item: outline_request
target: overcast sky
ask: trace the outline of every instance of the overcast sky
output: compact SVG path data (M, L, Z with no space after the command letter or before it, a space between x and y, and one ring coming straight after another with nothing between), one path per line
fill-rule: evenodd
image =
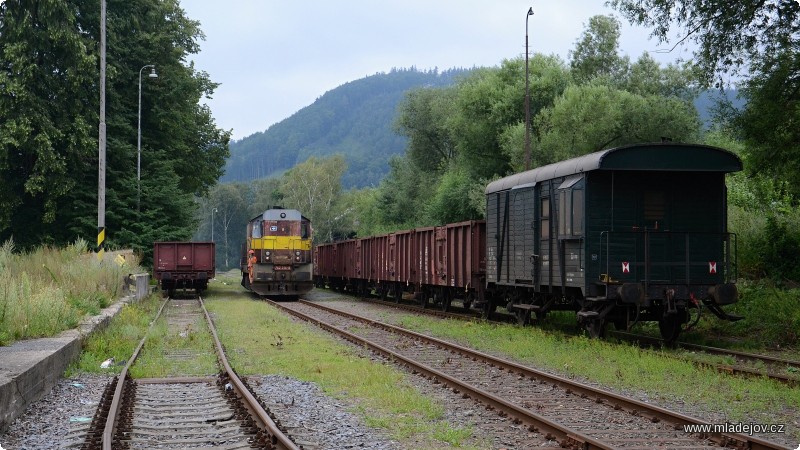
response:
M235 140L266 129L311 103L326 92L345 83L394 68L445 69L456 67L497 66L505 59L524 56L527 10L532 6L535 14L527 20L530 53L558 54L565 60L591 16L601 14L617 14L601 0L530 1L526 0L351 0L343 1L295 0L180 0L188 17L199 21L207 39L200 43L202 52L193 56L197 69L207 71L213 81L221 84L208 104L219 127L232 131ZM622 19L621 51L634 60L646 51L662 64L690 56L686 49L664 54L666 47L648 38L649 30L630 26Z

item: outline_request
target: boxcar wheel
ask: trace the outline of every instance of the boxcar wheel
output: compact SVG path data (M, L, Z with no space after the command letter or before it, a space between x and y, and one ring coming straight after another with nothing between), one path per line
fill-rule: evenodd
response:
M491 301L492 300L487 299L483 305L481 317L484 319L490 319L492 313L494 313L497 307L498 306Z
M585 321L584 327L589 337L595 339L604 337L605 334L606 322L604 319L594 319Z
M399 304L402 299L403 290L399 282L395 284L394 293L394 302Z
M441 302L440 307L441 307L441 311L446 312L450 309L452 298L453 297L449 291L444 289L437 294L440 298Z
M470 293L467 293L463 301L463 305L465 309L469 310L470 309L473 302L475 296L473 292L468 292Z
M659 329L662 339L668 343L674 343L677 339L681 330L681 325L680 314L670 314L662 317L659 321Z
M529 310L523 309L516 309L515 314L518 324L524 326L531 324L531 314Z
M427 289L423 289L421 293L420 294L419 300L419 304L424 310L427 306L430 293Z

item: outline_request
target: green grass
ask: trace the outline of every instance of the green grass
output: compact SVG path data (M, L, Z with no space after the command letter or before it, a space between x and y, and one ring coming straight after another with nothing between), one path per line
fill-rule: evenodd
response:
M127 360L132 354L139 342L146 332L161 303L161 299L157 296L150 296L134 304L125 305L106 328L99 332L94 333L85 340L82 353L77 363L72 364L68 370L66 376L82 372L89 373L119 373ZM112 356L118 364L108 369L100 369L101 363Z
M394 439L413 439L428 442L424 448L442 447L444 441L453 446L461 446L472 434L472 430L454 428L443 419L444 408L421 394L405 380L405 375L389 365L372 362L318 329L294 322L278 310L260 301L255 301L240 289L233 290L222 285L209 290L211 294L224 293L224 298L214 294L215 299L207 301L207 306L214 316L220 338L227 349L231 363L240 375L280 374L315 383L328 395L340 398L346 397L354 400L357 405L354 409L369 426L385 428Z
M183 329L170 328L163 314L150 331L140 356L132 367L130 373L133 378L148 378L182 376L209 376L217 374L219 370L212 337L204 318L200 316L196 322L190 326ZM175 355L187 355L183 357Z
M53 336L67 329L75 328L86 315L94 315L107 306L121 294L122 278L125 273L142 271L133 260L122 267L112 262L110 257L100 263L94 255L86 251L87 243L81 240L63 249L44 247L29 253L15 253L13 242L8 240L0 248L0 345L8 345L17 340Z

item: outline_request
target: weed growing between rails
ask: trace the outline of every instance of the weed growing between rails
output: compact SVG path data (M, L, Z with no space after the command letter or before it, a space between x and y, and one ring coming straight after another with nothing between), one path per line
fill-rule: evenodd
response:
M109 260L98 261L93 254L87 251L88 245L86 241L78 240L73 244L62 249L43 247L29 253L16 253L13 242L9 239L0 248L0 345L8 345L16 340L29 338L55 336L59 332L76 327L84 316L96 314L121 295L123 276L128 273L141 271L136 261L127 261L123 267Z

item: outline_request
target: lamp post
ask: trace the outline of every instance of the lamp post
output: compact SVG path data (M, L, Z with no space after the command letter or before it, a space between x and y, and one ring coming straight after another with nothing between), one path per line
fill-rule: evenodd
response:
M525 53L525 68L526 72L525 85L525 159L525 169L530 170L530 108L529 101L530 103L529 94L529 66L528 62L529 58L528 43L528 18L534 14L532 7L530 7L526 15Z
M137 144L137 211L140 210L140 190L141 168L141 113L142 75L142 71L146 68L151 68L151 73L147 76L150 78L158 78L158 75L155 70L155 65L145 65L140 69L139 74L138 109L138 121Z
M212 210L211 221L211 240L213 243L214 239L214 213L219 211L218 210L217 208L213 208Z

